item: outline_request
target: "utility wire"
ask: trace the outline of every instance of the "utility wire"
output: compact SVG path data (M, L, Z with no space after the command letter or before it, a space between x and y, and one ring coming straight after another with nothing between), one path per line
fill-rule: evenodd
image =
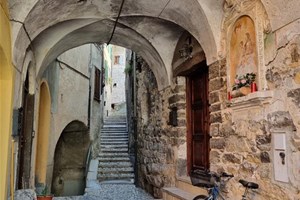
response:
M117 24L122 10L125 0L122 0L122 1L119 11L117 18L115 22L111 36L108 42L107 41L107 45L109 45L113 37Z

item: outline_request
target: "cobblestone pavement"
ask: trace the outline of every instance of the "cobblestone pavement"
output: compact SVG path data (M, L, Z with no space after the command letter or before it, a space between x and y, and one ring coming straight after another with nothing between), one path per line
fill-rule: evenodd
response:
M98 185L91 188L87 188L86 193L84 196L72 197L57 197L53 199L55 200L153 200L154 198L141 189L140 188L136 188L133 184L99 184L98 182Z

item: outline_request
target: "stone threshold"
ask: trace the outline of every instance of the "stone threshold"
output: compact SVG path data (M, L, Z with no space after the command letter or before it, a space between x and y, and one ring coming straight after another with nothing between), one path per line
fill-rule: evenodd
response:
M167 188L163 188L163 192L164 192L169 195L176 198L176 199L183 200L191 200L197 195L194 195L178 188L174 187L169 187ZM167 198L163 197L165 198L163 199L169 199Z

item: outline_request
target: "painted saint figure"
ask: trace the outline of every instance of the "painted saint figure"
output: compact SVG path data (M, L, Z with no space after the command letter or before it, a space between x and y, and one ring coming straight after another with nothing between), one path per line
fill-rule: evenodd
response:
M241 41L240 42L240 46L239 44L241 54L239 62L237 66L236 74L237 76L241 76L246 74L248 73L252 73L255 66L255 57L253 44L250 37L250 34L247 32L245 35L245 42Z

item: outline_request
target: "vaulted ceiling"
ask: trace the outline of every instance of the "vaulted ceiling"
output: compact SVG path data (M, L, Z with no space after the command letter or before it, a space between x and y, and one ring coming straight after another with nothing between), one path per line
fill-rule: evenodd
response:
M178 40L184 31L188 31L200 44L206 56L207 63L209 64L217 60L220 49L221 27L223 15L223 8L224 0L125 0L121 15L114 35L111 43L129 48L138 53L146 60L154 73L161 89L169 85L172 78L172 69L171 65L174 52ZM95 42L100 43L105 43L109 40L122 0L19 0L10 0L9 3L13 32L13 59L14 64L17 68L21 68L28 50L32 50L35 58L37 72L40 76L50 62L52 62L58 55L71 48L87 43ZM284 0L276 0L271 2L270 0L262 0L268 12L273 13L270 17L271 25L277 28L281 27L280 21L286 23L284 20L277 21L279 16L273 12L273 7L279 8L279 4ZM295 16L289 15L288 21L293 19Z

